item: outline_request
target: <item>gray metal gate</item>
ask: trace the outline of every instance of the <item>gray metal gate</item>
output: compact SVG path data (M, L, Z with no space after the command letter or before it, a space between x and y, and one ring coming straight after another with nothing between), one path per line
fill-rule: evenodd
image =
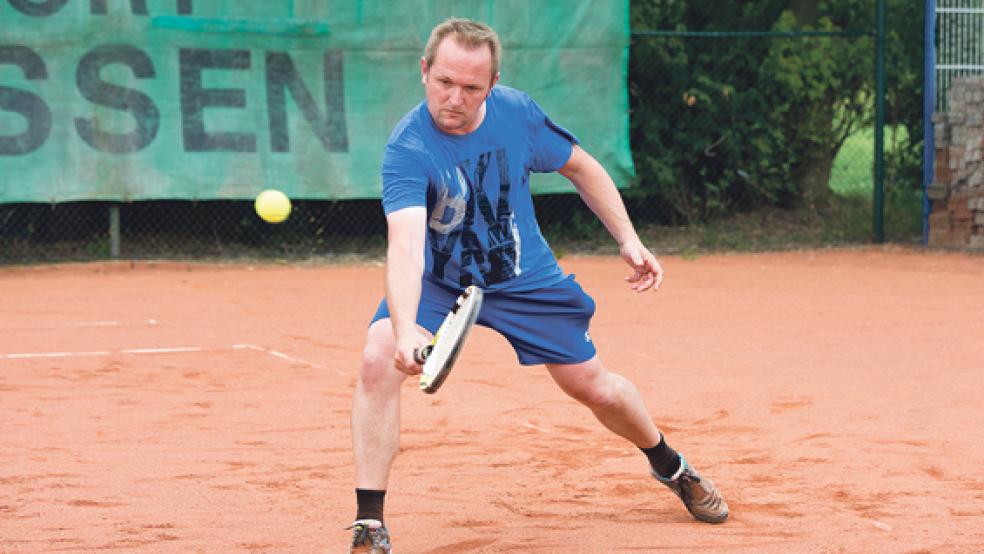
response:
M935 111L944 112L947 108L947 94L954 77L966 75L984 74L984 0L937 0L935 11L937 44L935 84Z

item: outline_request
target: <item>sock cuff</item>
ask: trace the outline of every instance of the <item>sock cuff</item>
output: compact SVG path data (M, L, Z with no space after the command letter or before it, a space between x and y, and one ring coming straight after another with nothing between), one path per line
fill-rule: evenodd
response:
M674 481L680 477L685 470L687 463L684 457L678 454L679 462L679 466L675 473L667 480Z

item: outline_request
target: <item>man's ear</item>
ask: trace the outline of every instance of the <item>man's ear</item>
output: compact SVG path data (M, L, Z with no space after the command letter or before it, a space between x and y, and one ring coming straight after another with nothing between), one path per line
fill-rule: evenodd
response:
M492 88L494 88L494 87L498 81L501 74L497 72L490 82L489 90L486 97L491 93Z
M426 85L427 81L428 70L429 70L427 63L426 58L422 56L420 60L421 74L421 82Z

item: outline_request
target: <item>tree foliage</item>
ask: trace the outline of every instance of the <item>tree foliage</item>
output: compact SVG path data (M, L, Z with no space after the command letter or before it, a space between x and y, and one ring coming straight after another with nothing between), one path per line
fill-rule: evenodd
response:
M867 0L764 0L704 3L675 0L633 0L631 16L632 30L717 31L862 31L865 36L745 36L711 37L634 35L630 58L629 84L632 113L631 136L639 178L638 194L671 206L676 221L706 220L725 213L767 206L792 206L816 203L828 192L831 165L846 137L873 122L875 81L874 4ZM913 151L917 167L921 136L921 92L922 14L916 3L890 0L888 43L888 122L907 126L912 142L892 160L896 175L910 175Z

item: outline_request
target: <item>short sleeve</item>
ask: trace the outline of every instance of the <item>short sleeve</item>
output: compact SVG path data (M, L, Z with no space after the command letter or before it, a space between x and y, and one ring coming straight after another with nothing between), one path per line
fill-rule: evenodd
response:
M408 149L390 144L385 148L382 166L382 180L383 184L382 201L384 211L387 215L400 209L413 206L426 206L427 190L428 179L418 157Z
M530 169L534 172L544 173L558 171L570 158L574 145L580 142L574 134L552 121L533 99L529 99L528 110L532 134L532 144L533 162Z

